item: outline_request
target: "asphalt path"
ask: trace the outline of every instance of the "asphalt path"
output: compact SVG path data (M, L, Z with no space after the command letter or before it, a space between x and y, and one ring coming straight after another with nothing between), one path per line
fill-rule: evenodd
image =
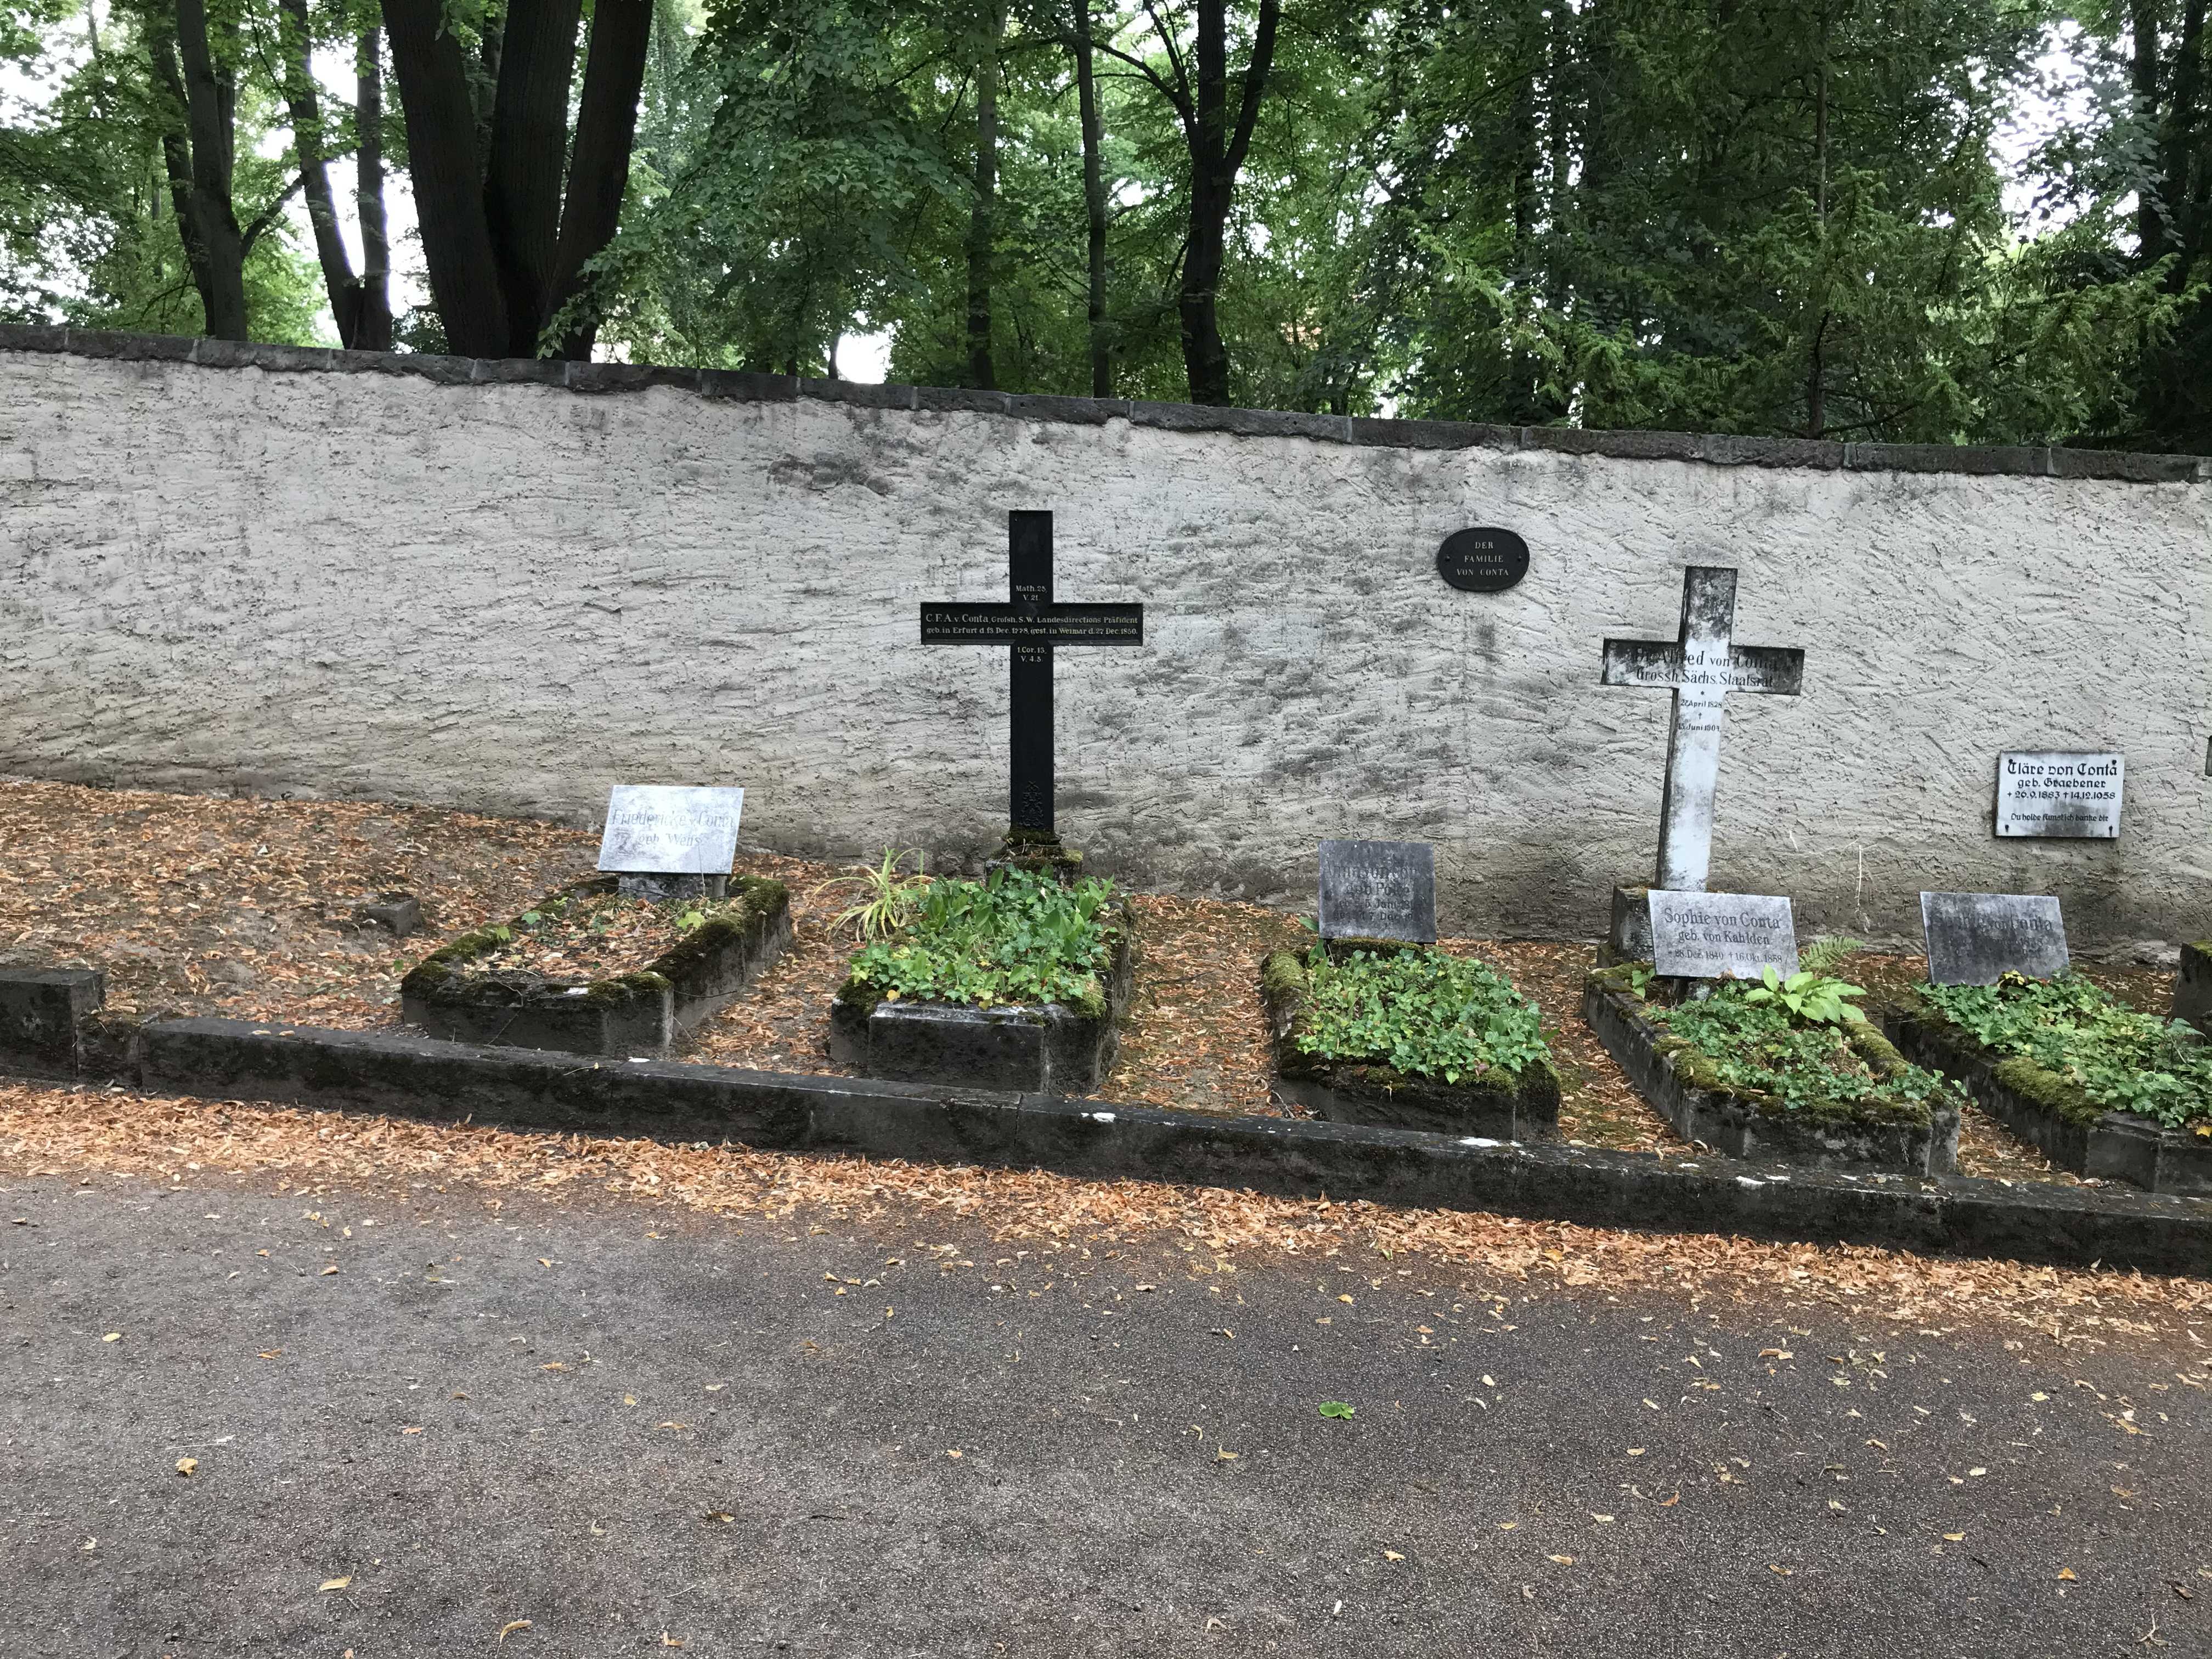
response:
M1448 1269L1380 1258L1222 1260L1185 1242L1016 1253L975 1224L925 1216L859 1232L621 1202L491 1205L480 1195L279 1197L246 1185L11 1177L0 1193L0 1654L106 1656L697 1655L1303 1655L1994 1656L2212 1653L2212 1532L2203 1350L2122 1346L2084 1354L2007 1325L1919 1332L1796 1310L1613 1298L1601 1284L1479 1297Z

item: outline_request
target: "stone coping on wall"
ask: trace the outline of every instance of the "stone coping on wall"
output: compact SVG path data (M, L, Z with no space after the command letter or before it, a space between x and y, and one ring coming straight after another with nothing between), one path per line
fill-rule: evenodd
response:
M1115 419L1156 429L1261 437L1291 437L1371 447L1446 450L1477 448L1753 466L2188 483L2212 477L2212 458L2033 446L1995 447L1865 443L1679 432L1502 426L1455 422L1354 417L1168 403L816 380L726 370L548 360L484 359L338 349L0 323L0 350L292 373L385 374L413 376L441 385L530 384L593 396L667 387L710 398L751 402L812 401L927 413L973 413L1097 426Z

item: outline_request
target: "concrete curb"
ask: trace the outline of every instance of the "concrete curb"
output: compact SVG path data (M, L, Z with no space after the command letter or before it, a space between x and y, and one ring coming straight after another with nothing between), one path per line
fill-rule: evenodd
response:
M764 1148L1054 1170L1060 1173L1499 1212L1587 1224L1878 1245L1910 1250L2199 1275L2212 1270L2212 1203L2198 1200L2057 1186L2033 1190L1995 1182L1760 1170L1630 1153L1328 1123L1230 1116L834 1077L768 1073L673 1061L612 1061L539 1051L473 1047L407 1036L192 1018L151 1022L134 1044L141 1085L149 1091L590 1132L727 1139Z
M811 380L726 370L539 360L470 359L407 353L380 353L0 323L0 351L59 354L223 370L404 375L442 386L532 385L577 395L607 396L668 388L707 398L750 402L815 401L927 414L982 414L1030 421L1100 425L1114 418L1164 430L1297 438L1366 447L1443 450L1484 448L1630 459L1674 460L1719 465L2106 480L2142 483L2190 483L2212 477L2212 458L2033 446L1993 447L1866 443L1664 431L1599 431L1563 427L1511 427L1456 422L1378 419L1176 404Z

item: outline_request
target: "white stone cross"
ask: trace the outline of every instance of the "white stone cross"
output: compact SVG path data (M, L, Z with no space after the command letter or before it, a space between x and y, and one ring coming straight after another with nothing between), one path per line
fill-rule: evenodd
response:
M1802 648L1737 646L1731 641L1737 573L1733 568L1693 567L1686 569L1680 623L1676 641L1607 639L1603 646L1601 684L1672 689L1674 701L1655 887L1670 890L1703 891L1708 878L1717 775L1724 720L1724 696L1729 691L1795 696L1799 693L1804 661Z

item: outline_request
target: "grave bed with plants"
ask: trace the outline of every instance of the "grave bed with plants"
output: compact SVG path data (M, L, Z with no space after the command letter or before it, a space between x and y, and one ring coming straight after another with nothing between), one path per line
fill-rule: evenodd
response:
M1536 1006L1487 963L1424 946L1365 940L1317 944L1304 952L1274 951L1261 964L1261 990L1273 1042L1276 1093L1332 1121L1518 1141L1557 1139L1561 1092Z
M1684 981L1658 977L1647 962L1598 968L1585 980L1583 1015L1645 1098L1686 1139L1731 1157L1843 1170L1869 1169L1922 1176L1954 1173L1962 1101L1946 1078L1907 1059L1853 1003L1859 991L1825 971L1854 946L1845 939L1809 946L1801 971L1784 980L1769 969L1763 981L1723 980L1698 999Z
M2157 1193L2212 1195L2212 1044L2190 1025L2136 1009L2080 974L2067 972L2046 981L2008 973L1991 986L1914 986L1883 1012L1884 1025L1901 1051L1954 1079L1974 1100L2060 1167L2087 1176L2124 1180Z
M434 1036L468 1042L635 1056L665 1056L677 1040L737 997L781 951L793 933L787 891L778 880L744 876L731 878L726 896L659 900L621 896L617 877L600 875L553 891L509 922L474 929L434 951L406 975L400 985L403 1018Z
M1091 877L1064 883L1054 874L1018 868L994 868L985 879L896 878L889 857L884 869L857 878L866 896L847 914L867 940L852 959L830 1012L830 1049L833 1060L876 1079L1079 1096L1094 1091L1112 1066L1135 963L1133 911L1111 883Z

